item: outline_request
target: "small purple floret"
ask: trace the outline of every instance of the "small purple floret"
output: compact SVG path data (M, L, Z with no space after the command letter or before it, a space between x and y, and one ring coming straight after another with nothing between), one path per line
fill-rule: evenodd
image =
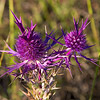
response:
M82 27L80 28L78 28L78 21L77 24L75 20L73 17L74 22L75 30L71 31L71 32L64 36L64 40L65 40L66 47L71 48L71 50L76 52L80 52L86 48L87 47L88 47L86 39L85 35L86 37L86 35L81 32L85 29L86 25L87 27L86 21L87 23L88 18L85 22L85 23L82 23Z
M33 31L33 36L32 34L31 38L28 39L27 36L19 36L19 37L16 42L16 49L17 51L20 55L20 59L23 60L37 60L41 58L41 56L42 58L45 52L45 45L40 37L38 33L34 32Z
M80 52L83 50L85 50L83 49L87 46L86 42L86 39L84 34L80 34L76 35L77 34L76 31L73 31L69 33L65 36L65 42L67 47L72 49L73 51Z

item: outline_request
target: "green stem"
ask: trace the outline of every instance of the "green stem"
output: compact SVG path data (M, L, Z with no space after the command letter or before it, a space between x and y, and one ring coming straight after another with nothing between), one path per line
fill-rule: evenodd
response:
M0 59L0 67L2 65L2 61L4 56L4 52L2 52ZM6 42L7 44L8 43L9 37L9 35L6 40ZM6 44L5 45L3 48L4 51L6 48Z
M0 26L2 23L2 18L4 10L4 8L6 0L1 0L0 3ZM0 59L0 66L1 66L4 55L4 53L2 53ZM6 46L4 46L3 50L5 50ZM7 38L6 43L8 40Z
M90 95L89 100L92 100L93 93L96 81L96 78L98 74L99 68L97 65L95 72L94 79L92 85L91 91Z
M14 18L10 10L14 11L13 4L13 0L9 0L9 13L10 25L10 47L13 48L14 42Z
M91 2L91 0L87 0L87 3L88 11L90 15L91 28L92 30L94 39L97 45L99 45L99 40L98 36L99 36L95 25L95 21L93 17L93 12Z
M14 42L14 18L10 10L12 10L14 13L14 9L13 0L9 0L9 13L10 25L10 29L9 36L10 34L9 38L10 36L10 40L9 43L10 41L10 46L13 50ZM19 100L19 96L17 95L18 87L18 82L16 79L16 82L14 81L11 88L12 91L11 95L11 99L14 100ZM10 59L9 63L12 64L13 64L14 58L13 56L12 59ZM12 75L11 78L12 82L14 78Z
M0 26L2 23L2 15L3 17L4 8L6 0L0 0Z
M93 34L94 39L97 45L97 49L99 53L99 40L98 35L99 37L97 30L96 31L95 21L93 17L93 12L91 2L91 0L87 0L87 3L88 11L91 17L90 18L91 23L91 27ZM98 75L99 67L97 66L95 71L94 80L93 81L91 90L89 100L92 100L94 88L95 86L97 75ZM100 60L99 58L98 60ZM99 62L98 63L99 65Z

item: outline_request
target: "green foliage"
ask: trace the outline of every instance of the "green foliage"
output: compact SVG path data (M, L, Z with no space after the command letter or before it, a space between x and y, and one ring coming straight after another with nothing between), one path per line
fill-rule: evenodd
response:
M21 16L24 22L30 25L30 20L32 19L34 23L37 23L37 27L36 30L42 33L44 33L45 29L44 28L46 24L46 26L49 34L54 28L57 36L57 37L61 35L62 34L60 28L60 26L62 26L64 30L69 32L73 27L72 17L73 18L74 16L76 20L87 19L85 18L89 17L90 23L89 28L86 29L87 36L88 40L89 38L90 44L96 44L96 46L97 50L96 49L92 49L92 51L90 51L90 55L91 56L97 58L99 53L99 34L100 29L98 29L97 25L99 25L100 17L100 13L98 13L100 10L100 6L99 8L100 3L99 0L91 3L91 0L87 0L87 2L83 0L82 1L76 0L9 0L9 2L6 0L0 0L0 49L6 49L6 47L2 45L4 44L3 40L7 41L10 46L10 47L14 49L14 44L15 40L17 37L18 31L20 34L20 32L16 26L15 27L14 19L11 13L10 14L10 9L15 12L16 15L20 17ZM21 84L22 83L18 83L17 81L11 84L11 88L6 84L7 87L6 90L2 88L3 84L1 81L0 85L0 89L2 92L3 90L2 95L0 91L0 96L4 96L8 99L13 100L22 100L23 96L24 97L21 92L18 91ZM0 63L0 65L5 66L8 62L10 66L12 62L13 63L14 58L12 59L8 56L5 57L3 52L3 54L1 54ZM92 99L93 95L93 90L95 85L97 81L96 81L98 73L99 68L97 66L94 76L93 87L91 84L92 89L91 91L90 100ZM73 88L73 84L72 79L70 81L70 77L67 75L64 76L69 80L66 82L69 82ZM89 96L90 89L87 94L86 92L84 95L84 92L81 93L84 98L85 98L86 95L86 100ZM84 62L86 66L88 66L94 73L94 65L91 69L91 66L85 62ZM8 78L8 80L6 80L10 85L10 83L13 79L13 77ZM65 81L64 79L60 80L58 79L60 81L59 83L63 85ZM75 68L74 73L79 75L79 71L75 71L77 70ZM3 74L4 72L3 68L0 72L0 74ZM77 99L77 97L81 100L82 100L80 95L78 96L76 96ZM74 92L72 91L68 88L71 91L68 93L72 93L74 96ZM91 70L87 69L87 70L84 68L88 73ZM55 49L57 49L60 47L55 46ZM59 40L63 43L65 41L61 40ZM3 77L0 81L4 80ZM85 77L84 71L83 73L84 77ZM95 18L99 17L98 18L98 19ZM95 52L93 53L91 53L91 52ZM81 76L82 75L78 76L81 77ZM78 93L77 91L76 95ZM7 37L9 36L10 38ZM4 56L4 61L3 59ZM93 76L92 79L93 81ZM7 93L4 92L6 91ZM87 9L86 7L87 5Z

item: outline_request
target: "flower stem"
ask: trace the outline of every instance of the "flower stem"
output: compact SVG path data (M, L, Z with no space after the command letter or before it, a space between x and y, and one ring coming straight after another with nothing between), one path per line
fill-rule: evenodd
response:
M89 100L92 100L93 93L96 81L96 78L98 74L99 68L97 65L95 72L94 79L92 85L91 91L90 95Z
M14 44L14 18L10 10L14 11L13 4L13 0L9 0L9 12L10 24L10 47L12 48Z
M9 40L10 46L13 50L14 42L14 18L11 12L11 9L14 13L14 5L13 4L14 0L9 0L9 18L10 22L9 23L10 28L9 37L10 37ZM11 89L12 90L11 99L14 100L19 100L19 96L17 95L18 87L18 81L14 82L13 83ZM14 58L13 56L13 58L9 60L9 64L13 64ZM12 75L10 78L11 78L11 81L15 80L14 79Z
M93 12L91 2L91 0L87 0L87 4L88 10L90 16L91 28L93 33L94 39L97 45L99 45L99 40L98 36L99 36L95 25L95 21L93 17Z
M99 36L95 25L95 21L93 17L93 12L91 2L91 0L87 0L87 3L88 11L90 15L91 27L93 34L94 39L97 45L97 49L99 53L99 40L98 36ZM94 88L95 87L96 79L98 74L99 68L97 65L96 67L93 83L92 81L92 86L90 94L89 100L92 100ZM98 60L100 60L100 57L99 58ZM98 55L100 56L100 54ZM98 63L99 65L99 62Z
M2 23L2 18L3 14L6 1L7 0L0 0L0 26Z

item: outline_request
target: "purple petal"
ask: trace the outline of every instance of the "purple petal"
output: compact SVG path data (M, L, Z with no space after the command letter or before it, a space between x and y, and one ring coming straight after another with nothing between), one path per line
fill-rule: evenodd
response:
M62 50L60 51L56 51L52 54L62 54L68 51L66 50Z
M25 33L25 28L23 26L22 21L20 16L20 19L17 18L15 14L11 11L16 21L15 22L19 28L23 35L24 31Z
M57 43L64 46L65 45L59 42L54 38L48 35L47 36Z
M69 56L67 55L71 54L71 50L72 52L71 48L67 53L66 55Z
M100 67L100 66L93 61L94 60L85 56L80 53L80 56L86 59L87 60L91 61L92 63Z
M9 74L15 70L20 68L21 67L28 62L26 61L25 61L21 63L17 63L16 65L12 65L15 67L12 67L8 68L9 70L0 76L1 77L8 73L9 73Z
M61 65L62 65L64 60L62 59L59 64L59 67L61 67Z
M37 24L33 25L32 19L31 21L31 30L32 32L35 28Z
M46 67L42 65L44 64L42 64L38 61L37 60L37 64L39 68L40 73L42 68L45 73L47 76ZM41 75L39 72L39 77L40 79Z
M10 51L6 50L0 50L0 52L5 52L13 55L14 56L19 56L19 54L10 48L6 42L5 43L8 48L9 50Z
M84 23L82 21L82 25L79 31L81 31L78 33L80 33L86 28L89 23L87 24L86 24L88 20L88 17Z
M36 23L33 27L33 23L31 19L31 26L32 27L28 28L27 38L30 38L33 34L33 32L37 24Z
M82 72L82 70L79 62L78 61L77 56L76 58L76 54L74 54L75 59L78 65L81 72Z
M75 29L78 36L78 22L77 24L73 16L74 23Z
M54 41L49 45L51 46L47 47L47 49L46 50L52 49L50 48L56 44L56 42ZM56 38L57 42L62 36L62 35L57 39Z
M45 33L46 35L46 39L45 37L44 43L46 43L51 39L49 38L47 33ZM52 35L54 30L48 35L51 36Z
M66 35L64 32L61 26L61 30L63 34L64 40Z
M66 65L66 69L67 67L69 71L72 78L72 73L70 68L69 59L67 58L65 58Z
M96 45L92 45L91 46L87 46L83 49L85 49L89 48Z

